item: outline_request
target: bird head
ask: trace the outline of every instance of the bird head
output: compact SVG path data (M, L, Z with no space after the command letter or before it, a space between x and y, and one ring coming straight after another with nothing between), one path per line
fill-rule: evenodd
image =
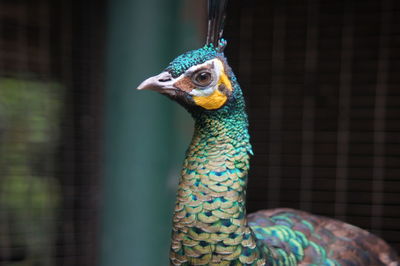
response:
M215 48L212 44L208 44L199 49L187 52L179 56L172 61L163 72L158 75L149 78L139 85L138 90L152 90L168 96L182 105L191 112L217 112L223 109L227 109L234 104L236 99L241 97L241 93L240 88L232 71L227 62L222 50L225 45L225 41L221 39L221 45Z

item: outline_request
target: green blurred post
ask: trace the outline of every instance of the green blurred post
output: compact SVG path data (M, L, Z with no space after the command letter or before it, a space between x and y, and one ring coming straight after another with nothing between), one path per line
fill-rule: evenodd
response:
M177 46L183 43L195 43L196 35L192 26L189 36L182 33L179 9L182 3L176 0L147 0L143 1L121 0L108 0L107 68L105 100L105 129L103 197L103 205L100 265L104 266L155 265L153 266L167 265L170 234L171 210L175 191L168 178L172 175L176 179L179 171L176 167L176 161L180 163L183 157L183 150L176 151L177 146L181 145L174 116L182 118L181 112L177 114L176 105L166 98L153 92L139 92L134 89L144 79L161 71L171 59L177 55ZM182 140L187 144L187 138ZM178 157L174 156L178 152Z

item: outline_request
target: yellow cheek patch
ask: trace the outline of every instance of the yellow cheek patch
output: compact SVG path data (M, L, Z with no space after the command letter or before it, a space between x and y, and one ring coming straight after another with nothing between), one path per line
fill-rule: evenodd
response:
M210 95L208 96L194 96L193 99L197 105L198 105L208 110L218 109L219 108L224 105L227 100L227 96L221 92L217 89Z
M233 90L232 85L228 77L224 72L224 68L222 62L218 60L215 62L220 65L221 72L220 77L215 90L211 95L207 96L193 96L193 98L196 104L208 110L212 110L217 109L223 106L226 102L228 98L228 96L224 93L219 90L220 85L223 84L231 93Z
M225 73L224 65L223 64L220 60L217 60L215 61L219 66L220 71L221 69L220 78L217 84L218 86L222 84L224 84L227 89L232 92L233 88L232 89L232 85L229 79Z
M227 87L229 91L232 91L233 89L230 81L226 74L222 73L220 77L220 79L218 83L218 87L221 84L223 84Z

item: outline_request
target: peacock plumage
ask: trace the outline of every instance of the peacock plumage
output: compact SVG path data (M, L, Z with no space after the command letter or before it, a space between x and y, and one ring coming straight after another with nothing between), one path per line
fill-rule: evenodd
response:
M396 254L383 240L361 229L339 221L296 210L286 209L263 210L246 216L245 199L247 177L250 156L252 152L248 130L248 122L242 90L223 53L226 42L220 38L223 20L219 11L210 13L214 14L209 25L209 36L213 35L204 47L185 53L173 60L162 73L146 80L137 88L141 90L153 90L168 96L182 105L193 117L195 121L194 135L187 151L181 175L173 217L172 240L170 255L170 265L389 265L394 266L399 264ZM223 2L217 9L225 7Z

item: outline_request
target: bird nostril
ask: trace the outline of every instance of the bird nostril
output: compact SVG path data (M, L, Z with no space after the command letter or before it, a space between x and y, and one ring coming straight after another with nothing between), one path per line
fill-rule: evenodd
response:
M162 82L166 82L171 81L171 78L161 78L157 81Z

